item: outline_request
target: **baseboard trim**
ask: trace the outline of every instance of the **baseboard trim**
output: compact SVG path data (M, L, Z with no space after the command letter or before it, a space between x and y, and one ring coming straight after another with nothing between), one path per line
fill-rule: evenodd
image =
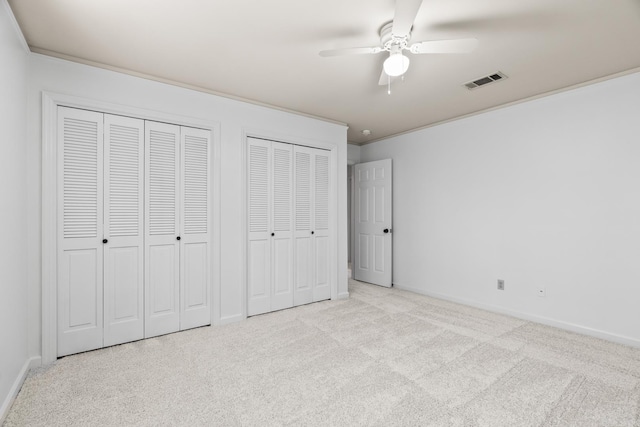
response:
M350 295L349 296L349 292L339 293L336 299L338 300L343 299L348 299Z
M42 361L40 356L36 356L29 359L29 369L33 369L42 366Z
M41 365L41 357L33 357L26 360L11 388L8 395L0 407L0 426L4 423L5 419L27 376L31 368Z
M446 294L432 292L409 286L405 286L393 283L395 288L439 299L457 303L511 316L517 318L534 322L585 335L590 336L633 347L640 348L640 340L572 323L524 312L517 311L498 306L491 305L456 297Z
M235 323L246 319L246 317L241 314L237 314L239 315L235 315L221 318L218 324L220 326L232 323Z

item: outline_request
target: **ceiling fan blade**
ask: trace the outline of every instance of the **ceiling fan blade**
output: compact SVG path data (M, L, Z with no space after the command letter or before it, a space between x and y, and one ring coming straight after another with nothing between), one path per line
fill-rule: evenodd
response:
M362 54L376 54L382 51L382 48L378 47L360 47L358 48L348 48L328 50L320 51L319 55L323 57L327 57L347 55Z
M389 77L390 77L391 81L391 83L395 82L399 77L391 77L387 75L383 68L383 70L382 69L381 73L378 85L379 84L381 86L385 86L389 84Z
M422 0L396 0L396 5L392 30L392 34L402 37L402 36L409 35L419 9L422 3Z
M409 48L412 54L429 54L452 53L469 53L473 51L478 44L478 40L474 38L466 38L464 39L443 40L431 41L425 41L412 44Z

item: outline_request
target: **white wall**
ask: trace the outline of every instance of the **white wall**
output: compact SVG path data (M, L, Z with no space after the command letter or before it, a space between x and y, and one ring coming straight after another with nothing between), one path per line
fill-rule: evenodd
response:
M214 236L221 241L220 281L221 285L221 322L240 320L246 303L242 295L243 251L242 206L243 131L255 131L263 135L279 135L292 141L313 140L338 144L338 182L345 182L347 157L346 127L280 111L105 70L34 54L31 58L31 70L28 155L30 168L29 202L34 208L29 211L30 245L29 269L35 272L29 279L29 299L37 308L31 316L30 349L33 354L40 353L40 305L41 171L39 166L41 157L41 92L46 91L187 117L218 122L221 130L220 146L221 166L221 236ZM346 219L340 214L338 223L339 251L335 260L338 270L338 293L341 298L347 296L346 269L347 250ZM346 187L338 185L339 212L346 212Z
M347 160L349 165L347 169L347 187L348 209L347 213L348 223L348 248L349 262L352 262L354 251L353 244L354 230L353 232L354 224L354 219L352 215L353 209L353 202L352 198L353 190L353 169L352 165L359 163L361 158L360 151L360 146L349 144L347 146Z
M350 144L348 144L347 149L347 156L348 162L352 164L359 163L361 158L361 147L356 145Z
M493 309L634 345L640 345L640 72L363 146L361 150L362 161L393 158L394 240L393 282L395 286ZM497 278L507 281L503 292L496 289ZM538 287L546 290L546 298L537 297Z
M0 248L0 423L19 384L23 369L28 362L27 333L27 243L25 237L27 233L26 168L26 128L28 61L28 54L20 34L14 25L13 18L5 0L1 0L0 5L0 127L2 130L0 164L0 223L3 229L2 234L3 243Z

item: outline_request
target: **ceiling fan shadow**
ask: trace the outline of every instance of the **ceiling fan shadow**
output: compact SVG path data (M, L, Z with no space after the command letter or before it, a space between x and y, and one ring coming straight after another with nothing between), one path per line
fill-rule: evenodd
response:
M543 28L554 27L560 25L565 21L564 17L556 12L546 11L521 11L523 12L473 18L451 21L447 21L431 24L427 27L429 31L454 32L469 33L477 34L482 31L493 32L506 32L539 30Z

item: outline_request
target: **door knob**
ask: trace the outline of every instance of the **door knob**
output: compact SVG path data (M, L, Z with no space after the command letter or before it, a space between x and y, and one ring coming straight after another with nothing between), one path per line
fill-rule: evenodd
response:
M312 236L314 233L314 231L311 231Z
M385 229L382 231L386 234L389 233L390 230L389 229Z
M180 238L182 237L178 236L177 235L176 240L180 241L182 239Z
M103 244L109 243L108 242L108 238L107 240L106 238L102 240Z
M272 231L271 236L275 236L275 232L274 234Z

